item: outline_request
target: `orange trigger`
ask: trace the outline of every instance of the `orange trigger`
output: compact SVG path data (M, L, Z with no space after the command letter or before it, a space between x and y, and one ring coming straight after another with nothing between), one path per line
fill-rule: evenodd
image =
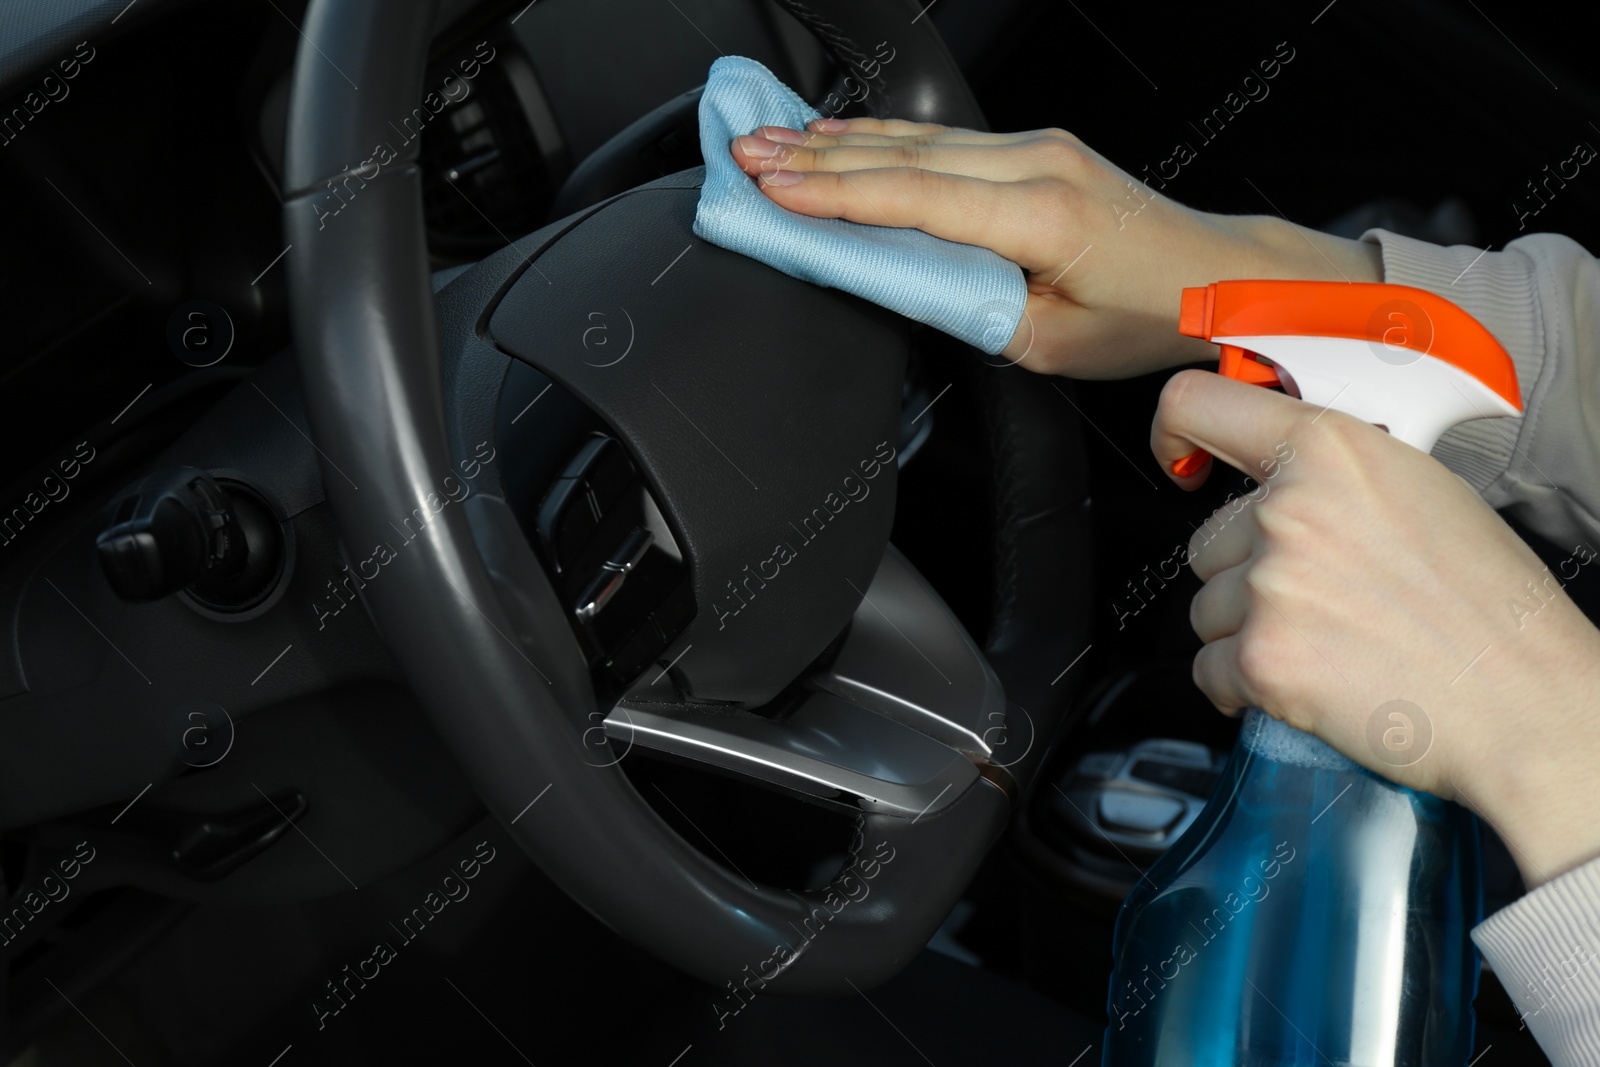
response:
M1276 368L1258 361L1254 354L1238 346L1222 344L1219 369L1219 374L1250 384L1256 384L1268 387L1282 387Z

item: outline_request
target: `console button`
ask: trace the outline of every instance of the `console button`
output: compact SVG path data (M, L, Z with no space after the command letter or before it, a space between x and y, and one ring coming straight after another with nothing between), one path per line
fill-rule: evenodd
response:
M1186 809L1181 802L1168 797L1113 789L1101 794L1098 806L1099 819L1106 828L1137 833L1162 834L1175 825Z
M1157 760L1141 759L1134 764L1129 773L1131 777L1161 785L1200 798L1210 797L1220 776L1218 772L1209 769L1173 764Z
M1124 754L1114 752L1095 752L1083 756L1076 768L1076 773L1089 778L1113 778L1124 762Z

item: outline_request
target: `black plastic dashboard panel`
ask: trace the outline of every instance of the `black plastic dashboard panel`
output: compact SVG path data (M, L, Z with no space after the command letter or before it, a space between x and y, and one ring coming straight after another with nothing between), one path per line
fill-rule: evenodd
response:
M144 604L123 603L110 592L94 559L94 537L103 524L102 505L118 485L108 485L95 494L69 497L53 538L31 537L11 549L27 555L10 561L19 579L15 619L16 650L28 691L0 703L0 826L26 825L95 803L107 803L184 770L183 753L166 727L185 702L199 695L222 705L233 718L346 681L395 675L393 663L359 608L318 618L313 606L332 597L329 584L345 574L325 506L315 453L299 426L303 416L293 364L282 357L237 388L147 467L191 466L234 475L264 491L297 546L282 598L262 617L221 626L172 598ZM251 684L274 653L290 644L299 651Z

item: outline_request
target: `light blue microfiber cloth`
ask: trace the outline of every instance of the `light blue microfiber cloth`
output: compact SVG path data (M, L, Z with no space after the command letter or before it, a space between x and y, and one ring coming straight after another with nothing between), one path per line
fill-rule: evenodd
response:
M915 229L882 227L836 219L819 219L788 211L767 198L729 155L731 139L769 124L804 130L806 123L822 116L756 60L725 56L713 62L699 107L700 142L707 169L692 231L702 239L751 257L800 280L844 290L954 336L991 355L999 353L1011 339L1022 317L1027 291L1022 268L988 249L944 240Z

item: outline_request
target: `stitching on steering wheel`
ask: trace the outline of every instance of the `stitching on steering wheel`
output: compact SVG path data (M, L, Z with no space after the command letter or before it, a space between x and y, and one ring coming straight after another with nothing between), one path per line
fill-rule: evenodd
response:
M836 63L848 68L859 78L867 83L887 104L888 88L878 63L861 50L854 40L833 24L797 0L777 0L778 4L803 25L820 41Z

